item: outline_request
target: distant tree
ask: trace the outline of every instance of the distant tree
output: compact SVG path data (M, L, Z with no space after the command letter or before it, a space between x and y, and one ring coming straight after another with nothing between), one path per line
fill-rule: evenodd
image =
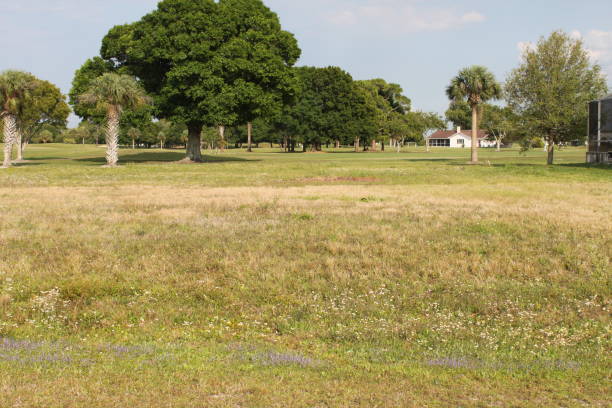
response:
M408 131L407 138L415 142L420 143L424 142L426 136L433 131L437 130L441 130L445 128L445 123L442 117L435 113L417 111L407 113L408 119Z
M462 70L453 80L446 91L447 95L452 102L466 101L472 109L472 138L471 159L472 163L478 163L478 156L479 110L482 104L488 101L501 98L502 94L502 89L500 84L496 81L494 76L487 68L480 66L473 66Z
M18 125L19 129L17 141L17 161L23 160L23 152L34 136L45 126L52 126L61 129L66 127L67 119L70 113L70 109L63 95L58 87L48 81L36 80L33 88L25 97L23 102L20 106L18 117Z
M158 143L160 147L160 149L164 149L166 145L167 140L170 139L172 130L172 122L162 119L152 124L156 134Z
M404 118L398 115L405 115L411 110L411 100L403 94L403 90L400 85L386 82L384 79L372 79L374 80L356 81L357 85L363 90L370 104L376 107L376 111L378 126L378 139L382 144L391 137L392 129L396 131L398 126L401 126ZM375 148L376 144L376 140L372 138L372 147Z
M466 130L472 128L472 109L468 103L462 100L452 101L448 109L445 113L445 117L447 121L451 123L455 128L459 127Z
M134 108L148 103L148 99L144 92L133 78L127 75L121 75L114 73L107 73L92 81L91 87L80 98L81 103L94 106L100 111L104 111L106 115L106 120L107 166L112 167L116 166L118 161L118 147L119 125L122 111L126 108Z
M136 141L141 137L142 133L138 128L133 127L127 130L127 136L131 139L132 145L132 149L136 149Z
M523 53L521 65L510 74L506 84L506 96L509 103L519 114L526 132L531 133L531 137L543 137L548 145L548 164L553 165L555 146L565 141L570 140L583 131L587 120L587 103L605 94L607 90L606 82L599 66L590 62L588 53L580 40L573 39L567 34L561 31L555 31L547 38L541 38L534 49L528 49Z
M52 143L54 139L54 134L50 131L45 129L40 132L37 137L41 144L42 143Z
M11 166L12 158L12 146L19 138L18 116L23 107L24 102L28 99L30 93L37 86L37 79L31 74L19 71L14 71L11 70L0 73L0 117L3 121L4 145L4 158L2 168L7 168Z
M482 122L482 126L496 143L497 151L501 151L502 142L514 133L517 125L517 119L516 115L510 107L501 107L493 105L489 105L486 109Z
M312 67L301 67L295 69L299 80L299 96L294 106L286 106L281 120L280 129L290 140L291 145L295 142L302 143L305 151L309 148L316 150L321 150L323 144L338 142L345 143L354 143L359 147L359 141L368 138L373 138L376 134L376 119L373 105L369 105L364 92L357 87L350 74L337 67L316 68Z

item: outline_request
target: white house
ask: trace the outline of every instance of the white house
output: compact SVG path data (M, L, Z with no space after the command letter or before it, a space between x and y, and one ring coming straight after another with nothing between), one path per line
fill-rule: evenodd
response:
M430 147L440 147L463 148L471 148L472 144L471 142L472 132L471 130L462 130L459 126L456 131L438 131L427 137ZM495 141L489 140L488 135L485 131L480 130L478 135L479 141L479 147L496 147Z

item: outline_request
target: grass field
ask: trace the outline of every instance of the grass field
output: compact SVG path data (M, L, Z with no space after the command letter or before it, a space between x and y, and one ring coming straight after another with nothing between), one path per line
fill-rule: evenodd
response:
M91 146L43 145L28 147L26 163L0 172L0 407L543 407L608 407L612 402L611 371L612 167L585 167L583 148L561 150L555 166L545 166L545 152L482 151L483 166L467 166L469 151L445 150L354 154L348 151L305 154L283 154L271 149L248 153L232 150L206 156L208 163L193 165L176 164L184 156L178 151L121 150L122 168L102 169L104 149Z

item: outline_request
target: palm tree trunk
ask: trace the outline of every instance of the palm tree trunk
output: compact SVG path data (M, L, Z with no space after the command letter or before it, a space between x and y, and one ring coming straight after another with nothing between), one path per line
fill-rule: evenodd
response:
M23 137L21 132L19 128L17 128L16 131L15 136L16 136L15 140L15 144L17 148L17 156L16 161L19 162L23 161Z
M107 151L106 153L107 167L113 167L117 166L118 160L118 140L119 130L120 114L119 109L115 106L110 106L107 112L106 135Z
M252 152L252 133L253 127L252 122L248 122L247 127L247 132L248 146L247 150L248 152Z
M17 131L16 117L12 114L8 113L3 114L4 130L4 157L3 164L1 168L8 168L11 166L12 158L12 146L15 140L15 136Z
M478 106L474 105L472 108L472 135L471 158L471 163L478 163L478 123Z
M199 163L202 162L201 149L201 139L202 125L198 123L195 123L188 125L188 136L186 158L187 159L193 162Z

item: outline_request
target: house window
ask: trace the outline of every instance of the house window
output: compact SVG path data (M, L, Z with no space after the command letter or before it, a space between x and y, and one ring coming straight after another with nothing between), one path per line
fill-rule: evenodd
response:
M450 147L450 139L431 139L429 143L430 143L430 146L435 147Z

